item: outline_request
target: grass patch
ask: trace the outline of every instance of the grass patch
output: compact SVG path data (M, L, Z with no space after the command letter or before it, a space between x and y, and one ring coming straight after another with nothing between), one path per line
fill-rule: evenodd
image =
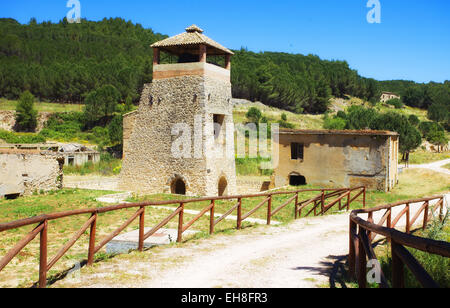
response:
M420 149L410 154L410 164L425 164L443 160L448 159L450 158L450 152L446 151L447 152L438 153L430 152ZM401 158L400 156L400 162L398 163L401 163Z
M267 169L268 170L261 169L261 163L266 162L270 162L271 160L270 159L258 158L236 158L236 171L237 175L248 176L270 176L273 174L273 170Z
M64 174L71 175L82 175L80 176L89 175L93 175L93 174L105 176L111 176L120 174L121 169L122 165L122 159L107 158L107 160L103 154L100 162L94 164L93 162L88 162L80 166L76 166L64 165Z
M35 102L34 108L39 112L82 112L85 105L75 104L52 103L45 102ZM0 110L11 111L15 111L18 102L13 100L7 100L2 98L0 101Z
M407 248L433 279L441 288L450 288L450 283L450 259L411 248ZM450 241L450 225L447 217L442 223L438 220L433 221L425 231L420 231L415 234L417 236L442 241ZM392 262L390 245L384 245L376 249L378 254L380 255L379 260L384 274L389 283L392 285L391 276L392 278ZM421 286L415 277L405 265L405 288L420 288Z
M31 144L44 143L46 142L46 138L40 135L32 133L18 133L5 131L0 129L0 140L2 140L7 143L16 144Z

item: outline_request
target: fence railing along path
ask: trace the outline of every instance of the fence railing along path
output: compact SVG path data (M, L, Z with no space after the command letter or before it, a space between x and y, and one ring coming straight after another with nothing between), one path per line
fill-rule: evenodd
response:
M373 248L373 240L378 236L385 237L391 245L392 267L392 288L404 288L404 270L405 264L422 286L428 288L439 287L423 267L405 247L411 248L445 257L450 257L450 243L418 237L411 234L416 222L421 218L421 228L425 230L433 217L438 216L441 222L444 218L444 196L436 196L432 197L410 200L368 209L355 210L350 214L349 263L350 275L357 279L360 288L367 288L367 260L378 260ZM403 217L406 217L405 233L395 229ZM385 276L381 272L381 282L380 286L384 288L389 287ZM377 223L373 222L376 214L381 214L381 220ZM361 215L367 215L367 219L363 219ZM394 214L394 210L399 213Z
M89 228L89 238L87 266L93 265L94 256L108 243L123 231L138 218L139 220L139 228L138 251L144 251L144 241L155 234L178 215L178 233L177 242L182 242L183 233L193 226L199 219L209 212L209 233L213 234L216 226L235 211L237 212L237 229L241 229L243 222L265 206L267 211L267 224L270 225L273 217L290 204L294 204L294 215L295 219L312 215L317 216L325 214L333 207L337 207L341 210L350 210L350 205L362 195L362 205L365 209L366 193L366 187L359 187L355 188L335 189L309 189L281 192L273 192L262 194L202 198L182 200L154 201L139 203L131 203L92 209L84 209L43 215L11 222L0 224L0 232L21 228L32 225L38 225L13 247L0 261L0 272L4 269L18 253L39 235L40 239L39 252L39 288L47 287L47 273L69 250ZM52 259L48 260L48 222L69 217L82 215L91 214L91 216L69 241L64 244ZM137 210L131 217L118 228L99 242L97 240L97 224L100 214L122 210L136 208ZM172 213L149 231L145 234L145 212L147 207L164 206L168 205L179 205ZM209 202L207 206L190 221L185 224L184 217L184 210L190 203ZM236 201L235 205L222 216L216 220L214 213L217 201ZM243 201L255 198L265 198L258 205L247 213L243 214ZM274 196L291 196L288 200L276 207L274 203ZM300 193L313 193L317 192L316 196L304 201L299 201Z

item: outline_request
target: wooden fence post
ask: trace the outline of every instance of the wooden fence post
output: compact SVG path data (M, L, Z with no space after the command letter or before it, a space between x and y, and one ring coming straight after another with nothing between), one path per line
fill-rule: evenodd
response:
M407 212L406 210L406 233L409 234L410 234L411 227L410 222L410 205L408 202L406 205Z
M180 243L182 242L183 224L184 208L184 203L182 203L180 204L181 210L179 214L178 231L178 233L177 242Z
M369 212L368 217L368 222L373 223L374 221L373 216L373 212ZM367 231L367 236L369 240L369 245L371 242L371 234L373 234L369 231Z
M272 210L272 195L270 195L269 198L268 202L267 219L267 225L270 225L271 224Z
M353 222L351 218L350 217L349 232L349 256L348 260L349 266L349 271L350 277L355 277L355 263L356 255L355 247L353 239L353 235L357 233L357 227L356 223Z
M321 215L325 214L324 213L325 203L325 190L322 190L321 203ZM315 215L316 217L316 212Z
M145 219L145 207L141 207L142 213L140 214L139 225L139 238L138 251L142 252L144 248L144 237Z
M439 218L442 223L444 219L444 198L442 198L441 201L439 214Z
M210 234L212 235L214 233L214 229L215 225L214 226L215 220L214 216L215 214L215 200L212 200L212 206L210 212Z
M359 288L366 288L367 286L367 266L366 253L360 236L358 238L358 282ZM363 233L361 232L366 232L363 228L359 227L359 234L361 235Z
M242 219L242 198L239 198L238 200L237 217L237 229L239 230L241 229Z
M424 214L423 229L424 231L427 227L428 223L429 205L429 201L426 201L426 205L424 210Z
M348 192L347 203L347 211L351 210L350 209L351 192L350 188Z
M396 249L397 243L391 239L391 244L392 266L392 284L393 288L404 288L404 265L402 260L398 257L396 253Z
M363 190L363 208L366 208L366 188L364 185Z
M298 202L299 194L297 191L296 195L295 204L295 209L294 218L297 219L298 219Z
M39 288L45 288L47 284L47 246L48 228L48 224L47 220L43 221L44 226L40 233L40 256L39 277Z
M90 229L89 249L88 252L88 260L87 265L90 266L93 264L94 260L95 249L96 233L96 227L97 217L98 219L97 213L92 214L95 218L91 224Z

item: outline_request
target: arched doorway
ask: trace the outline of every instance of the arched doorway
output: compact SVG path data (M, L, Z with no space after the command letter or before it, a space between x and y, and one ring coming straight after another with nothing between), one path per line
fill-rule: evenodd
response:
M184 181L180 178L177 178L172 182L171 187L171 193L173 194L182 195L186 195L186 185Z
M219 197L227 195L228 189L228 183L226 178L225 177L221 177L218 184L218 195Z
M292 186L302 186L307 185L307 182L305 177L297 173L294 173L289 176L289 185Z

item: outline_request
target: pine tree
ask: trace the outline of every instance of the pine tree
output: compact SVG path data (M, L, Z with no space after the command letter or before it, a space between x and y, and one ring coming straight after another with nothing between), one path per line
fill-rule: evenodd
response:
M21 96L16 107L16 124L17 130L27 132L34 132L37 126L37 117L38 113L34 108L34 96L28 91L24 91Z

